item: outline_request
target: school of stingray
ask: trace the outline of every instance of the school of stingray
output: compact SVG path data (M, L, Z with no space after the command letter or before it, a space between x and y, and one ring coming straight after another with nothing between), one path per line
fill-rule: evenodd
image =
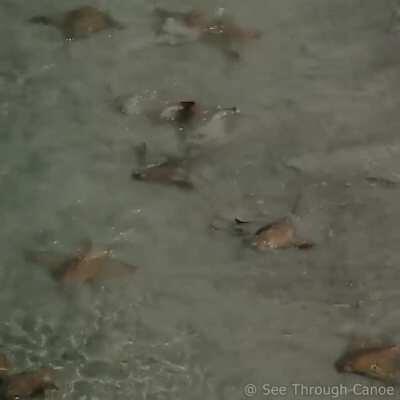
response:
M181 156L160 155L161 161L154 163L149 160L149 148L146 142L137 143L135 150L137 168L130 172L131 179L146 184L164 185L166 190L197 191L196 183L192 179L192 174L201 159L203 146L209 143L223 144L227 139L227 122L242 118L238 105L210 106L201 104L195 99L181 99L177 101L157 98L151 100L144 110L150 124L169 125L175 129L181 148ZM172 45L197 41L220 51L229 63L245 62L240 53L241 46L256 44L262 33L256 29L243 27L231 17L222 12L212 16L198 10L184 12L155 8L152 17L158 45ZM46 268L62 288L66 285L92 285L112 279L129 279L140 267L115 258L111 249L98 248L88 239L84 239L72 254L60 254L32 249L25 249L25 257L29 263ZM210 231L232 236L244 246L259 252L274 251L311 251L319 245L311 239L298 233L296 225L297 202L284 218L268 221L262 218L248 219L239 215L232 220L221 215L208 222ZM400 345L366 339L351 344L345 354L332 364L339 373L355 373L391 384L400 382ZM106 12L90 6L83 6L58 15L45 15L33 16L29 22L40 25L31 29L56 29L60 31L61 40L71 41L83 40L90 35L107 30L118 32L125 26ZM56 372L44 367L36 370L14 372L12 364L6 355L0 354L0 378L3 398L8 400L28 398L54 390L58 390ZM137 112L135 100L128 96L117 97L112 106L116 113L131 115ZM386 185L394 183L367 176L368 182Z

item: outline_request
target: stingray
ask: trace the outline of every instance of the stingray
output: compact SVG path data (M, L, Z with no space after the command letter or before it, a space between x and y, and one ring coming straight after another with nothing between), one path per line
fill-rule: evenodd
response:
M47 390L58 390L57 386L54 382L54 370L47 368L41 368L34 371L28 371L5 376L2 386L2 397L6 400L26 399L35 397L39 395L44 395Z
M368 340L360 345L353 343L345 353L335 363L336 370L340 373L351 373L360 375L388 383L400 383L400 345L388 343L376 343Z
M84 6L71 10L60 15L52 16L36 16L30 19L29 22L34 23L53 26L60 30L66 39L78 39L87 37L94 33L95 33L110 29L122 29L123 25L117 21L108 14L94 7L88 6Z
M208 146L215 147L229 143L232 140L231 127L227 125L232 121L232 117L236 117L241 114L237 107L229 107L225 108L217 107L219 108L207 110L204 114L202 120L185 138L186 143L189 148L197 148L197 149Z
M292 247L295 247L299 249L310 249L314 244L298 237L295 226L289 218L283 218L285 219L278 220L263 226L255 232L252 244L259 250L263 251L269 249L284 249Z
M311 241L305 240L299 237L294 224L289 217L285 217L266 224L261 225L261 227L254 229L254 225L260 225L259 223L252 221L244 221L238 218L234 219L233 224L230 229L235 234L244 238L246 242L259 251L264 251L270 249L286 249L295 247L303 250L312 248L314 245ZM215 222L210 226L216 230L220 230L222 226L218 226Z
M25 399L35 397L44 394L46 390L57 390L58 388L54 381L54 370L47 368L40 368L36 370L20 372L21 373L11 373L13 366L11 362L5 354L0 354L0 398L6 400Z
M275 220L266 224L261 224L257 221L249 221L236 218L232 221L228 221L222 217L216 220L211 224L211 228L215 230L228 230L235 234L244 238L246 243L252 247L260 251L279 249L297 248L303 250L309 249L314 247L314 243L308 240L301 238L297 233L296 227L290 215L295 215L300 202L300 195L298 195L289 215L283 218Z
M137 271L138 267L120 261L113 258L110 250L98 251L93 251L91 241L88 240L83 242L78 250L73 254L68 256L47 252L39 252L27 251L25 254L26 258L30 261L48 268L54 278L58 281L64 284L71 283L89 283L117 278L129 275Z
M3 377L8 374L8 373L12 368L13 365L6 355L2 353L0 353L0 379L1 381Z
M207 107L193 100L183 100L175 103L168 103L164 108L155 107L147 112L147 115L152 122L157 123L168 123L177 128L179 132L189 129L197 129L206 127L208 125L215 125L215 121L221 120L230 115L240 114L237 107Z
M220 50L231 59L236 60L240 58L239 52L234 48L235 44L246 42L250 40L259 38L262 34L258 31L253 29L246 29L241 27L232 19L221 13L211 18L201 11L195 10L184 12L169 11L161 8L156 8L153 13L156 19L155 30L160 38L166 38L171 43L175 41L182 43L199 40Z
M193 120L199 113L199 107L195 101L189 100L191 101L180 101L163 109L159 117L161 121L162 120L171 122L175 124L180 128L191 123Z
M168 124L175 128L181 139L186 139L181 135L189 131L193 131L193 135L188 135L193 142L203 141L208 138L223 135L224 127L223 121L230 115L240 115L238 107L207 106L191 98L177 101L159 98L145 99L138 95L130 95L117 96L113 102L116 109L122 113L127 115L143 113L153 124Z
M182 145L187 148L194 147L198 147L205 144L222 144L228 140L226 122L230 116L239 114L240 113L237 107L206 107L194 101L181 101L166 107L156 116L151 120L161 123L168 123L175 127L179 139Z
M194 147L197 149L205 145L215 145L224 144L230 140L231 136L228 132L227 122L231 120L231 116L237 116L241 113L237 107L205 106L194 100L184 100L174 103L168 103L163 107L155 107L146 112L148 118L155 124L168 124L175 128L179 140L184 150L186 158L193 158L187 152Z
M143 143L135 148L140 167L139 169L135 169L131 175L132 179L147 182L175 186L182 189L189 190L195 189L190 177L188 161L183 158L173 157L168 157L167 160L156 164L147 164L147 145Z

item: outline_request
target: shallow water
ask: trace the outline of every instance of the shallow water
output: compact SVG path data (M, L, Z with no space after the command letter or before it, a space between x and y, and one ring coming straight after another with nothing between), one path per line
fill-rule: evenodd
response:
M6 352L20 370L45 365L57 367L60 391L51 398L75 399L228 400L244 399L244 384L256 384L259 392L252 398L263 398L261 384L289 385L295 383L328 385L374 383L360 377L336 374L333 364L354 334L399 340L398 245L397 219L400 215L399 186L368 182L366 176L400 181L399 140L400 35L395 17L396 0L251 0L210 1L164 2L163 7L175 9L203 8L211 13L222 6L245 26L260 28L264 36L243 49L243 61L231 65L217 50L198 44L172 47L155 45L150 16L152 5L145 1L102 0L96 3L128 26L125 30L66 44L55 29L25 23L32 15L59 12L82 4L77 2L1 0L0 23L2 34L0 69L0 139L1 291L0 350ZM155 94L175 100L190 97L207 104L239 107L242 115L229 133L232 139L223 146L206 147L207 156L194 173L197 189L194 193L130 180L130 173L136 165L133 147L145 140L155 155L178 152L179 144L173 128L154 125L142 115L123 115L113 107L114 98L125 95L137 96L141 102ZM115 281L103 287L60 289L45 270L24 260L24 249L72 251L79 241L89 236L98 248L111 247L118 258L142 267L133 278ZM267 222L288 214L300 193L296 222L301 233L318 244L312 251L287 250L257 253L242 246L241 240L223 232L210 232L208 225L216 215L247 218L261 217ZM300 398L290 388L285 398ZM315 395L304 398L333 398ZM361 398L353 393L344 398Z

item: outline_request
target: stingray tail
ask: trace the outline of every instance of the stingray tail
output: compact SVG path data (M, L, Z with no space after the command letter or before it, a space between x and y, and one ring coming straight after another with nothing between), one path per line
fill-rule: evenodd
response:
M295 245L298 249L303 250L308 250L314 247L316 245L313 242L301 241L297 242L296 241Z
M53 19L49 17L45 16L36 16L29 19L30 24L31 23L46 25L53 25L54 23Z
M179 188L185 190L192 190L194 189L194 185L191 181L183 179L182 179L172 182Z
M242 224L246 224L250 223L250 221L239 219L241 218L235 217L234 220L235 223L239 225Z
M139 171L133 171L131 175L131 178L135 180L144 180L144 176L143 172Z

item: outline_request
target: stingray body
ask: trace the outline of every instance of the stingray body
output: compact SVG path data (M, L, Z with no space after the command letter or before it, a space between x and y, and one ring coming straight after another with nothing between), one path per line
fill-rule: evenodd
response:
M238 59L241 55L232 47L237 43L242 43L254 39L258 39L261 35L259 31L251 29L246 29L241 27L232 20L224 15L220 15L210 18L203 11L194 10L187 12L177 12L156 8L153 12L157 19L156 32L161 38L163 36L171 38L175 37L180 42L200 40L221 50L229 57L233 59Z
M343 355L340 359L336 361L335 366L336 370L341 373L352 373L365 376L371 378L390 383L400 383L400 345L383 345L381 346L375 346L352 350Z
M110 251L103 251L97 252L92 250L92 245L90 241L86 241L75 254L68 256L57 255L53 253L39 252L25 252L28 260L47 267L51 272L54 278L64 284L71 283L90 283L125 276L136 272L138 267L122 262L113 258Z
M60 16L37 16L30 19L30 22L35 23L54 26L61 31L66 39L78 39L87 37L94 33L95 33L110 29L123 29L122 25L108 14L94 7L88 6L85 6L69 11Z
M169 106L162 110L160 115L160 119L171 122L178 125L180 127L184 126L190 123L196 116L200 114L200 109L198 105L197 105L195 101L181 101L177 103Z
M5 400L28 399L44 394L48 390L56 390L58 388L54 382L54 370L47 368L42 368L35 371L18 373L7 376L3 382L2 395Z
M0 353L0 380L3 376L7 375L12 368L12 364L8 358L5 354Z
M239 114L239 111L237 107L206 107L193 100L185 100L175 103L169 104L160 111L154 112L150 114L152 120L156 122L167 122L172 124L182 131L188 128L191 129L210 130L209 127L213 127L229 116Z
M38 395L44 394L46 390L51 390L58 389L54 380L54 370L47 368L42 368L32 371L27 371L19 373L10 373L12 368L12 364L4 354L0 354L0 398L7 400L26 399L34 397Z
M308 249L314 246L312 243L298 238L296 232L295 226L289 219L285 218L285 219L274 222L266 225L257 230L255 234L254 245L257 249L263 251L269 249L284 249L294 247L301 249Z
M219 108L206 110L203 114L201 120L193 130L186 135L185 139L188 146L198 149L199 148L216 147L227 144L232 139L231 128L228 124L233 121L232 117L238 116L241 112L235 107L231 107L229 108Z
M233 121L241 114L239 109L235 106L231 107L211 106L205 105L193 99L186 99L175 102L168 100L158 99L152 99L142 106L140 103L140 97L136 95L129 96L120 96L115 99L115 103L118 110L125 114L138 114L143 113L153 124L160 125L167 124L175 128L178 139L183 148L194 147L198 149L205 145L215 146L228 143L233 137L232 131L234 131Z
M301 193L298 193L290 210L290 214L285 217L266 224L262 225L257 229L253 228L256 222L243 221L235 217L235 231L240 234L246 236L246 242L250 244L254 248L260 251L264 251L272 249L284 249L295 248L305 250L314 247L314 243L308 240L304 240L297 234L297 230L292 218L297 214L301 199Z
M290 248L309 249L315 245L310 241L304 240L298 237L295 226L288 217L263 225L259 228L255 230L255 225L260 225L254 222L246 221L236 218L235 219L232 227L232 222L226 225L227 221L225 219L217 218L211 225L212 230L229 230L235 234L244 238L244 242L257 250L262 251L277 249L286 249Z
M256 30L242 28L231 19L221 16L209 21L209 23L202 27L202 34L201 38L205 43L223 50L226 56L234 60L238 60L240 57L239 52L233 48L237 44L244 44L249 41L260 38L261 36L260 32Z
M186 190L190 190L194 188L194 186L190 179L189 173L185 167L185 162L177 159L170 159L162 163L148 166L139 170L134 171L132 174L132 179L155 183L175 186Z
M233 121L240 115L240 110L236 107L206 106L193 100L186 100L175 103L170 103L160 111L160 107L156 107L146 115L156 124L165 123L172 125L176 130L177 137L181 144L184 155L187 159L193 160L194 155L204 152L206 153L208 149L217 147L229 143L233 138L234 125L232 125Z

